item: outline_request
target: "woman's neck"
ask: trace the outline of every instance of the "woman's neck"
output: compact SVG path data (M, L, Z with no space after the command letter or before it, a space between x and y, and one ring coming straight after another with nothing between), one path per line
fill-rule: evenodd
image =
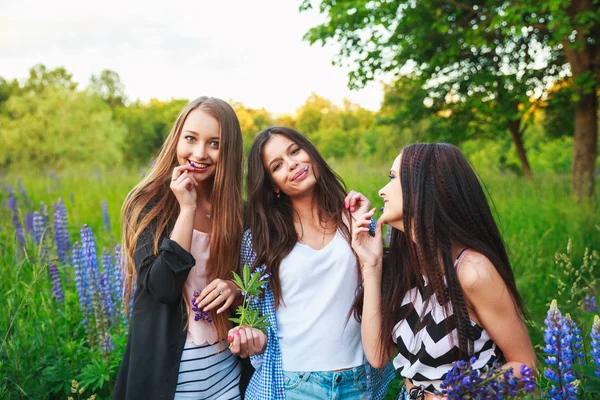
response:
M212 211L211 198L212 200L213 182L211 181L201 181L196 188L197 198L196 202L197 208L203 210L204 212L211 213Z
M290 198L290 201L295 212L293 217L295 223L301 224L303 226L312 226L317 227L321 225L321 222L319 218L318 207L313 198L312 194L299 197Z

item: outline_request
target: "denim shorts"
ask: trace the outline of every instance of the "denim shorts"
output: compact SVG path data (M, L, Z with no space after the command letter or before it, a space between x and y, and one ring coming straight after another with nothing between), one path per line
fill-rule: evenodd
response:
M335 399L362 400L366 399L367 380L364 366L359 366L354 368L338 371L337 372L331 371L303 372L299 371L284 371L284 387L286 395L286 400L325 399Z

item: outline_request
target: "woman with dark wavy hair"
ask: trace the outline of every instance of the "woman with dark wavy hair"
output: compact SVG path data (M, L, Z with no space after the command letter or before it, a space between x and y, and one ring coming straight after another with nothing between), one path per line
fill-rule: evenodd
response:
M525 310L517 289L503 240L493 218L485 195L474 171L458 148L448 144L414 144L404 148L394 162L390 172L390 182L378 192L384 201L383 213L377 224L374 238L366 232L375 208L356 219L353 229L353 247L361 262L364 291L362 318L362 338L368 360L375 367L387 364L392 359L397 372L407 380L402 399L431 399L455 361L476 358L472 368L479 369L499 361L507 368L512 367L518 377L522 365L532 366L536 364L536 356L524 322ZM384 253L381 237L381 227L384 222L393 228L390 248Z
M387 384L393 376L391 365L381 371L371 369L366 361L361 341L360 324L351 314L357 309L356 294L360 286L360 274L356 257L351 248L350 219L369 210L370 204L356 200L363 197L356 193L347 194L342 180L328 165L311 142L295 130L283 127L272 127L258 134L251 147L248 160L248 218L249 228L242 242L242 260L255 268L264 265L271 276L263 296L255 302L262 315L269 315L266 346L257 345L265 342L243 329L239 330L241 339L234 339L232 352L249 355L256 369L246 392L246 399L367 399L380 399L384 395ZM242 342L250 345L240 346Z

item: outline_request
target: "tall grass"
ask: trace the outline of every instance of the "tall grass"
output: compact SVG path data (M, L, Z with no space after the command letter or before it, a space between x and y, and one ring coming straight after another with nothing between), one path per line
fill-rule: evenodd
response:
M0 292L5 304L0 319L0 398L64 398L71 388L71 378L87 382L87 391L99 393L99 398L108 397L125 344L125 330L114 331L115 350L107 355L96 355L88 344L74 284L74 273L68 265L62 270L65 303L57 303L51 296L51 284L47 267L37 261L37 250L32 238L28 235L27 253L21 253L15 262L15 249L18 243L7 204L8 196L7 185L14 187L22 218L29 209L18 188L17 179L20 178L30 205L37 211L40 200L50 207L62 196L68 212L69 232L73 242L79 239L79 230L84 223L94 230L99 254L103 247L111 248L119 241L120 231L119 211L127 193L141 178L140 172L116 168L112 170L66 171L58 175L49 172L15 171L0 177ZM571 255L573 260L581 260L586 248L600 249L600 207L597 202L579 205L570 198L568 177L550 175L537 177L534 183L510 175L488 174L481 177L489 193L495 216L507 245L520 292L532 318L531 334L538 351L543 345L541 329L548 305L560 290L558 280L562 272L555 262L555 253L566 251L568 241L572 242ZM382 204L376 192L386 183L389 166L345 162L331 163L345 180L348 188L363 192L377 208ZM107 200L112 231L105 231L101 211L102 200Z

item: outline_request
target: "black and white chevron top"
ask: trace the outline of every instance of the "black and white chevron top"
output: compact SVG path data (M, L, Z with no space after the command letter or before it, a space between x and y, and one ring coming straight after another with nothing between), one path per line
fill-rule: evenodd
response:
M446 374L452 367L454 361L471 358L460 351L457 331L452 317L452 308L450 304L447 316L442 306L427 285L427 279L423 276L424 286L422 290L417 286L409 291L404 297L401 310L402 315L412 308L407 318L396 324L392 333L393 340L397 345L399 353L395 358L393 363L399 375L410 379L412 383L428 392L441 391L440 385ZM471 320L472 328L474 357L477 357L473 369L479 369L503 358L501 351L483 328ZM465 250L454 263L457 269L465 254ZM427 298L429 302L425 305Z

